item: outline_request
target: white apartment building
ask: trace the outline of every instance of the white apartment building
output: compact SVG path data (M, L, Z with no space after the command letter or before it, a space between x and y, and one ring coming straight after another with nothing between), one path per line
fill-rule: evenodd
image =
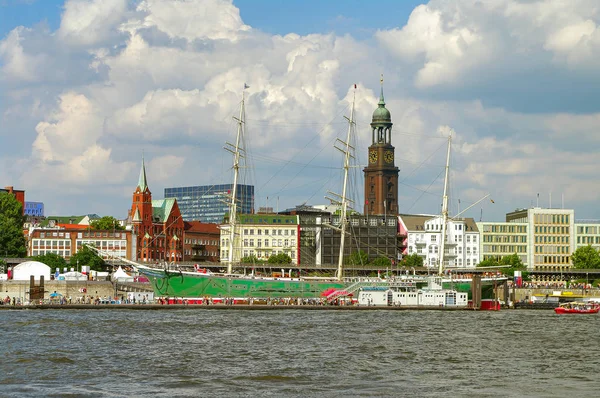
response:
M416 253L423 258L425 267L437 268L439 264L441 246L442 226L442 216L420 215L399 215L399 233L406 236L403 254L408 255ZM479 232L476 224L472 218L461 218L456 220L452 219L448 221L446 235L444 269L473 267L479 263Z
M298 216L291 216L275 214L245 214L238 216L235 236L233 244L233 263L239 263L243 257L255 256L259 260L267 260L272 255L284 253L291 257L293 264L297 264L299 247L298 242ZM230 238L229 225L224 223L221 227L221 250L220 259L221 263L227 263L229 256L229 244Z

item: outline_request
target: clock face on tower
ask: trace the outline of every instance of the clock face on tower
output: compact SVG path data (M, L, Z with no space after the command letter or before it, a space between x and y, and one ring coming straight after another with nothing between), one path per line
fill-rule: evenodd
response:
M394 155L392 151L389 150L384 153L384 159L386 163L393 163L394 159Z
M372 163L376 163L378 158L378 155L376 151L370 151L369 156L369 162Z

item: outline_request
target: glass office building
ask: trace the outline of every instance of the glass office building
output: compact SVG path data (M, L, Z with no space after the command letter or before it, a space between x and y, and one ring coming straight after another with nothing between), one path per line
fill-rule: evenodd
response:
M220 184L222 185L199 186L165 188L164 193L165 198L176 198L184 221L199 221L209 223L223 223L224 216L229 210L229 196L231 195L233 184ZM254 185L248 185L238 184L236 194L238 201L238 213L247 214L253 213L254 205Z

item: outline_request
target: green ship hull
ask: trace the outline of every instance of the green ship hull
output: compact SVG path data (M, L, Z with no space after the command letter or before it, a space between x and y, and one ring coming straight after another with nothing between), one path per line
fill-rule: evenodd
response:
M323 297L328 291L344 289L348 284L337 280L322 280L302 279L245 277L168 271L139 267L138 271L150 280L156 296L163 297L201 298L208 297L259 298L314 298Z
M333 279L289 278L273 278L242 276L233 276L192 272L169 271L141 266L137 270L149 279L157 297L210 298L285 298L321 298L335 290L345 290L355 282L338 281ZM468 292L471 297L471 283L464 281L456 283L444 283L444 288L453 288L460 292ZM482 282L482 298L490 298L494 297L494 284L487 282Z

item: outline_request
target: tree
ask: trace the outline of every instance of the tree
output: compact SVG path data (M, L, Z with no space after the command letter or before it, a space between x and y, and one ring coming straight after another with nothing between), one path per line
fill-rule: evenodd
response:
M477 267L498 267L499 263L496 259L491 258L481 261L478 265L477 263Z
M599 252L590 245L587 246L579 247L571 256L572 261L574 268L581 269L600 269L600 256Z
M364 265L368 263L368 257L367 253L362 250L358 250L358 251L351 253L349 257L346 258L344 262L347 264L352 265Z
M259 260L255 255L251 255L251 256L242 257L240 261L241 261L242 264L250 264L262 263L266 262L263 260Z
M422 257L417 254L418 253L414 253L403 257L401 265L405 267L413 267L411 268L423 267L424 262Z
M22 206L13 195L5 192L0 192L0 255L11 257L25 257L27 253L26 240L23 231L23 226L27 218L24 216Z
M502 273L512 278L514 276L514 272L518 270L524 271L526 268L518 255L515 252L514 254L502 257L498 265L508 265L511 267L501 269ZM528 274L524 272L522 274L523 279L525 280Z
M118 220L111 216L105 216L101 218L93 221L89 224L93 229L100 230L125 230L125 227L121 226Z
M499 260L499 265L510 265L511 267L512 268L521 269L525 268L519 256L515 253L514 254L505 256L501 258L500 262Z
M49 266L53 270L58 268L62 269L67 266L66 260L62 257L54 253L48 253L32 257L32 260L40 262L45 264Z
M381 257L378 257L372 261L371 265L375 266L378 268L386 268L391 267L391 260L387 257L383 256L379 256Z
M292 262L291 258L288 254L284 253L280 253L280 254L273 255L268 258L268 263L273 264L288 264Z
M105 267L105 261L90 249L86 246L82 246L70 259L70 263L72 267L82 266L86 265L90 266L90 270L103 271Z

